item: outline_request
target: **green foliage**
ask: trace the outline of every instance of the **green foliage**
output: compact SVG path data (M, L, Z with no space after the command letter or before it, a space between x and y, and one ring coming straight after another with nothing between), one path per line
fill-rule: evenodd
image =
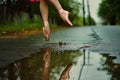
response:
M104 23L114 25L120 21L120 7L119 3L120 5L120 0L102 0L102 3L101 1L99 9L98 14L104 21Z
M73 22L75 26L83 26L83 18L81 16L77 16L79 17L75 18Z
M31 3L27 0L5 0L7 1L3 4L0 4L0 32L7 32L11 30L11 31L20 30L24 30L29 28L31 28L29 29L34 28L42 26L42 22L39 16L37 19L37 21L34 19L35 15L40 15L39 7L39 3ZM74 25L82 25L81 17L79 17L79 10L81 6L79 5L82 5L78 2L74 0L59 0L61 4L64 9L70 11L70 20L72 21ZM54 28L57 25L65 25L65 24L61 18L60 17L57 11L53 6L53 5L50 4L49 7L49 17L50 23L52 23ZM26 15L23 14L25 13Z
M5 33L15 31L21 31L19 30L23 31L27 29L37 29L42 28L43 24L42 26L42 20L41 22L40 16L36 15L36 17L34 17L33 21L30 21L28 17L26 17L25 13L24 16L23 15L21 20L17 20L13 22L6 22L6 24L2 25L0 25L0 33Z
M91 17L90 16L91 25L96 25L96 24L95 20ZM89 16L87 16L86 21L86 25L89 25Z

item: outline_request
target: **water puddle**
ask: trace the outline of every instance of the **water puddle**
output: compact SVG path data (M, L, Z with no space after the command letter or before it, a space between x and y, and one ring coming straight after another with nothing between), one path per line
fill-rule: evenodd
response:
M80 44L78 47L77 45L73 47L72 45L65 44L62 46L59 45L59 48L58 45L59 44L54 44L54 47L48 46L44 46L43 48L39 48L39 50L34 54L30 54L29 57L25 57L21 59L19 59L13 62L6 66L0 68L0 80L120 80L120 75L119 77L120 71L120 66L119 62L118 64L113 63L113 61L115 58L116 57L112 57L107 54L97 54L99 53L94 51L96 50L91 50L93 49L88 47L90 46L86 46L82 48L80 48ZM64 47L67 45L68 45L68 47ZM74 49L71 49L72 48Z

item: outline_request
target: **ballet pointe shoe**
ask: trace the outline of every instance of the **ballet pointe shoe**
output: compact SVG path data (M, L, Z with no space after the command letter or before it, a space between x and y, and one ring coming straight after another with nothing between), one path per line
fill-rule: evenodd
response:
M45 27L43 27L43 31L44 39L47 41L51 40L50 39L50 34L47 28Z
M69 25L69 26L73 26L72 22L69 20L69 12L63 9L61 9L58 11L60 16L63 20L63 21Z
M49 24L46 24L46 22L44 28L43 26L43 31L44 39L47 41L51 40L50 39L50 31Z
M69 80L70 78L69 73L72 67L72 64L68 64L67 66L62 73L61 72L60 79L58 80Z

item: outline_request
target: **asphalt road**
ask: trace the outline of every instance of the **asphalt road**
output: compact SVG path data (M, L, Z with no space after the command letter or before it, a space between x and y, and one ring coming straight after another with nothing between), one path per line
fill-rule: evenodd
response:
M90 46L90 50L93 52L105 53L109 53L111 56L115 56L117 57L114 61L115 63L119 63L120 65L120 26L92 26L90 27L74 27L61 31L51 33L51 38L49 42L44 41L43 36L42 34L34 35L35 36L30 36L23 38L4 38L0 39L0 67L2 67L8 65L8 64L20 59L27 57L31 54L33 54L37 52L39 48L46 46L48 46L61 50L76 50L81 48L87 45L88 46ZM63 47L58 47L59 45L59 43L65 44L65 46Z

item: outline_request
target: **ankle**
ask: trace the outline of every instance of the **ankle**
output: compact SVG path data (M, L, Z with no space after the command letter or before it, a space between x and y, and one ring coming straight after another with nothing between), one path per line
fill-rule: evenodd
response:
M58 10L59 15L60 14L64 13L65 10L63 9L59 9L61 10Z
M48 27L49 26L49 22L48 21L44 21L44 27Z
M59 15L62 15L69 14L69 12L63 9L61 9L58 11Z
M59 12L57 13L62 14L66 14L64 13L69 12L63 9L61 9L57 11Z

